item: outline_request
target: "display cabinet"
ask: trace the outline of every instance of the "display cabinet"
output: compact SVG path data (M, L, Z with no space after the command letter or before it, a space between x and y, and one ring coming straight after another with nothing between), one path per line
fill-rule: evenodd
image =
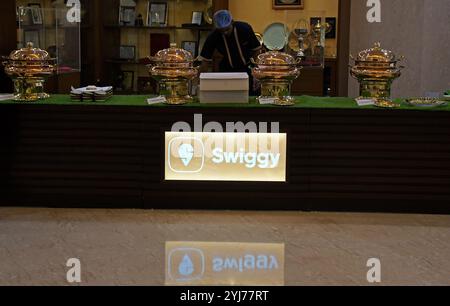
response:
M291 86L292 95L309 95L314 96L331 95L333 92L330 73L326 76L329 81L326 85L324 81L325 56L326 52L334 52L330 48L326 49L326 43L327 35L335 30L335 21L333 29L331 18L326 18L326 11L317 11L305 10L297 11L285 10L281 18L277 20L270 20L264 27L264 33L261 33L263 44L266 50L272 50L275 45L281 46L284 45L284 52L294 57L302 68L300 76L294 80Z
M50 79L47 85L47 90L51 92L56 92L67 93L71 86L78 86L80 83L81 59L80 36L80 24L79 20L73 20L68 14L70 8L63 1L28 1L18 0L16 4L17 36L17 49L22 48L31 42L37 48L45 50L49 53L50 57L54 58L57 65L56 76Z
M122 71L128 76L133 76L131 93L137 91L144 93L152 92L153 88L148 72L144 64L139 62L139 59L148 56L159 47L149 42L151 33L157 42L169 33L171 42L176 42L179 47L199 51L202 37L206 37L210 28L204 23L199 26L186 26L195 19L193 12L203 10L212 4L213 10L228 8L228 0L214 0L208 3L209 0L168 0L167 25L146 24L148 5L148 0L136 0L137 12L142 15L143 25L132 25L128 18L134 17L127 12L120 23L121 0L80 0L82 13L81 23L79 29L81 44L79 66L80 71L72 73L62 73L48 81L48 85L52 87L49 92L67 93L62 83L69 87L81 79L81 85L113 85L121 81ZM326 60L324 62L325 72L318 71L314 68L304 68L300 77L293 85L293 94L312 94L317 95L321 93L333 95L345 93L345 78L348 73L348 38L345 34L348 30L348 5L342 7L341 3L348 4L346 0L340 0L339 13L339 27L336 23L332 34L325 33L324 51ZM1 46L3 55L7 55L23 41L17 20L16 25L13 11L16 4L15 0L1 1L1 14L3 22ZM289 10L280 12L277 17L259 21L249 20L261 34L265 26L275 22L283 22L291 29L295 28L296 22L303 18L310 28L312 18L321 17L322 21L336 15L330 13L326 16L307 10ZM28 6L28 4L39 3L43 9L54 9L54 4L63 5L65 0L17 0L18 5ZM56 27L50 24L45 26L45 37L55 35ZM3 93L12 90L9 79L2 76ZM22 25L22 29L32 30L40 25ZM123 58L135 54L134 60L121 59L121 48ZM68 33L71 29L59 27L57 31ZM289 47L285 50L295 53L295 42L290 42L294 44L294 48ZM334 39L327 38L327 35L336 35ZM62 59L61 63L65 65L68 61ZM44 18L43 23L53 20ZM125 1L124 6L128 5L130 1ZM130 84L130 78L124 79ZM217 54L214 58L219 61ZM126 48L130 46L137 48Z
M155 55L161 49L169 48L170 44L174 43L179 47L191 52L195 58L199 55L203 44L212 29L212 15L215 10L228 7L228 1L196 0L173 0L159 1L137 0L112 0L108 6L115 8L106 11L103 17L103 53L102 57L103 65L103 71L100 83L104 85L113 85L116 93L131 93L135 92L146 93L154 92L156 86L149 75L146 65L146 57Z

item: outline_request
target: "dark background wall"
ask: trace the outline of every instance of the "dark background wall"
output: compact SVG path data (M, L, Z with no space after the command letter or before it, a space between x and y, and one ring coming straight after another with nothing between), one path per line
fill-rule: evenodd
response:
M16 21L15 0L2 0L0 3L1 21L0 32L0 56L6 56L10 54L10 52L16 49L17 43L16 31L11 31L11 29L15 29L16 25ZM12 92L12 84L9 78L5 75L3 70L3 66L0 66L0 92Z

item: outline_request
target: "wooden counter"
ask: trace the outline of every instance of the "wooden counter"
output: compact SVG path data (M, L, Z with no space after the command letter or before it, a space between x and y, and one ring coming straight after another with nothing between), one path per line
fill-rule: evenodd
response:
M0 103L0 180L1 184L0 205L7 206L168 208L311 210L450 212L450 107L445 107L434 111L416 110L405 107L395 110L355 107L351 99L299 97L297 107L282 108L252 104L244 106L222 105L207 107L196 104L182 107L145 106L145 97L117 97L104 104L71 104L67 97L55 96L51 102L32 104ZM223 124L230 121L280 122L281 132L288 133L288 183L164 182L163 177L163 135L178 120L192 123L196 113L203 115L203 122L217 121Z

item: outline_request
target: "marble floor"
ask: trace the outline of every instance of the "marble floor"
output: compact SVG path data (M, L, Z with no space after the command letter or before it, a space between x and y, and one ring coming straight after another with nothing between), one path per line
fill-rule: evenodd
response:
M256 242L285 243L285 285L369 285L366 277L368 269L366 265L369 258L380 258L382 285L450 285L450 216L341 213L208 211L169 211L53 209L23 208L0 208L0 285L66 285L67 258L79 258L82 266L82 285L164 285L165 241Z

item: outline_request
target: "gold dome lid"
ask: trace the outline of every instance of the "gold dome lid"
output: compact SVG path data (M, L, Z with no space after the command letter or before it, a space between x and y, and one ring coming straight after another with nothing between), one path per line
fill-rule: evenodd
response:
M256 67L252 69L252 74L255 78L259 80L276 79L293 80L297 78L300 74L300 70L297 66L298 62L294 57L286 53L281 52L277 51L270 51L259 55L256 62Z
M155 57L151 58L152 64L148 66L150 69L150 75L157 79L192 79L198 76L198 68L193 66L193 57L191 53L185 50L177 48L176 44L172 43L170 48L161 50L157 53Z
M259 55L257 58L256 64L258 65L265 66L289 66L296 65L297 63L293 56L290 55L286 53L275 51L270 51Z
M48 52L44 50L38 48L34 48L33 43L29 42L28 42L26 47L18 50L13 51L10 55L8 59L12 61L48 61L52 60Z
M193 62L193 55L188 51L176 47L176 44L172 43L170 48L161 50L157 53L153 59L155 62L168 63L174 63L172 64L181 63L189 63Z
M373 48L368 49L361 51L358 55L357 61L366 62L375 62L390 63L398 61L398 60L395 55L392 51L386 50L381 48L381 44L378 42L376 43L375 43Z

